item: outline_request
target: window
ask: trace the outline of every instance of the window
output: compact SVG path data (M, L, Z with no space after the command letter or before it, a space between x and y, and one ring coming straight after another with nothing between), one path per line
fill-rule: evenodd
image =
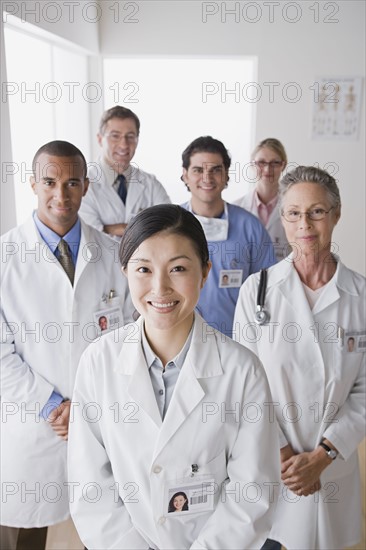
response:
M89 158L90 144L89 104L81 92L87 81L87 55L37 35L38 31L34 26L23 22L20 29L18 25L5 24L5 49L7 69L7 85L4 100L8 100L9 104L14 175L17 224L24 222L36 206L36 200L29 183L32 159L38 148L49 141L57 139L73 142Z
M256 79L256 61L252 58L195 58L105 58L104 63L104 86L105 108L120 104L136 112L141 122L141 134L138 148L133 161L144 170L155 174L167 190L173 202L180 203L187 201L190 196L181 180L181 154L188 144L199 136L210 135L222 141L232 156L229 185L223 196L230 201L244 194L247 190L244 183L246 167L252 146L256 92L255 88L248 86L244 89L241 83L253 83Z

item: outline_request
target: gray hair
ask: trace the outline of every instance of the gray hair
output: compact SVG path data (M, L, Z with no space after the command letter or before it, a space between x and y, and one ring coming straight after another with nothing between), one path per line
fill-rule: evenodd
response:
M292 186L298 183L307 182L316 184L324 188L326 192L332 207L338 207L341 205L341 201L339 189L335 179L327 172L313 166L299 166L284 175L280 180L279 189L279 199L280 208L287 192Z

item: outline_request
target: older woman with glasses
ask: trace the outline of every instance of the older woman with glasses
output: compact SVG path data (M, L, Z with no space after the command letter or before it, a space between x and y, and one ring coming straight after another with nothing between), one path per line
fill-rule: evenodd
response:
M257 145L252 153L251 160L255 173L256 186L249 192L233 203L249 211L259 219L268 231L274 246L277 260L283 259L289 252L288 244L282 224L278 208L278 198L279 180L281 175L287 164L287 155L284 147L280 141L274 138L266 138Z
M263 289L264 278L258 274L250 276L241 288L234 321L234 333L240 341L255 352L264 364L273 396L273 412L279 421L280 435L282 484L274 524L265 548L279 548L281 543L288 549L341 549L359 542L361 517L360 482L357 448L365 434L365 359L366 337L365 302L365 278L344 266L333 251L338 248L332 241L333 231L340 218L341 206L339 190L333 177L318 168L300 166L285 175L280 183L280 206L283 226L292 249L292 255L267 270L267 286ZM262 313L257 319L261 324L253 322L258 307Z

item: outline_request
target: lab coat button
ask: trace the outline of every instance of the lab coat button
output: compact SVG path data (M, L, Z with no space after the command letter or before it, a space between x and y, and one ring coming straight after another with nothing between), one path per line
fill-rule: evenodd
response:
M159 525L163 525L165 523L166 519L163 515L162 518L161 516L158 520L158 523Z
M162 467L158 465L157 465L153 468L153 472L157 474L158 474L162 471Z

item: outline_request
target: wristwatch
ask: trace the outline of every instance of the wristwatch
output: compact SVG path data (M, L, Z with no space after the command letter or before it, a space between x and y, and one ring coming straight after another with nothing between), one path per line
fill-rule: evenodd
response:
M322 441L322 442L319 443L319 447L320 446L325 450L327 455L333 460L334 460L337 458L338 454L339 453L335 450L331 448Z

